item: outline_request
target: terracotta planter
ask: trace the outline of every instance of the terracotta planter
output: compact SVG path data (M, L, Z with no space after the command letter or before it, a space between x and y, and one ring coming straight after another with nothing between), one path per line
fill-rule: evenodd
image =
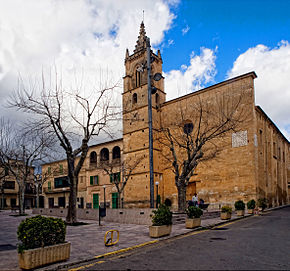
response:
M231 213L225 213L221 212L220 216L222 220L227 220L231 218Z
M61 243L63 244L58 244L56 245L33 249L25 250L21 253L18 254L19 263L19 267L23 269L30 269L44 265L61 261L68 259L70 256L70 243Z
M237 217L238 216L244 216L245 212L244 210L236 210Z
M170 235L172 227L172 225L163 225L161 226L149 226L149 233L150 237L154 237L155 238L164 236L169 235Z
M189 219L191 218L186 218L186 228L193 228L201 226L201 218L195 218Z
M248 209L248 214L253 214L254 213L254 209Z

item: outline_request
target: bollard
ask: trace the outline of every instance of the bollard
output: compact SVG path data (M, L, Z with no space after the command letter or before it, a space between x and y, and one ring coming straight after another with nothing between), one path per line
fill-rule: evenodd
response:
M110 230L106 232L104 238L104 242L105 246L111 246L117 244L119 240L119 231L117 230ZM117 237L116 241L113 242L113 237L115 231L117 233ZM107 236L110 232L111 233L111 237L108 239L107 240Z

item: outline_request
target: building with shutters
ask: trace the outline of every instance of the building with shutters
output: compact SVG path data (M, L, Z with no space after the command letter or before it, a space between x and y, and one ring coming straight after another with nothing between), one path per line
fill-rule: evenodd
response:
M171 164L164 156L164 149L159 140L161 129L165 129L173 124L187 125L195 129L197 121L194 111L194 105L198 104L201 100L206 101L209 106L221 97L229 97L233 99L238 99L243 96L242 108L246 113L243 120L236 131L228 132L221 141L214 142L222 147L215 157L198 165L194 176L190 178L186 195L188 201L195 193L213 208L218 208L222 205L227 204L233 205L236 200L241 199L246 202L251 199L267 198L270 206L283 205L289 203L290 191L290 175L289 142L277 127L260 107L255 105L254 80L257 75L253 72L248 73L169 101L166 100L166 91L164 87L164 77L159 81L154 81L155 92L152 96L153 154L153 169L154 183L158 183L158 196L156 192L157 188L154 184L154 198L162 202L166 199L170 199L174 209L177 205L177 191ZM131 55L127 49L125 57L125 73L122 97L123 107L123 138L96 145L90 147L86 160L79 177L78 208L96 208L106 200L107 206L114 209L123 201L124 207L149 207L150 199L149 137L147 72L146 68L146 34L143 22L140 27L140 33L134 50ZM43 165L43 171L54 170L53 177L44 186L45 207L65 207L68 202L69 187L66 178L66 160ZM113 183L113 178L124 179L122 171L131 167L132 171L119 201L116 187ZM156 54L151 51L152 67L152 75L158 73L162 74L162 58L159 49ZM186 113L186 123L179 115ZM109 166L114 175L103 169ZM213 104L210 110L215 113L216 108ZM139 161L133 166L132 161ZM225 102L224 109L229 106Z

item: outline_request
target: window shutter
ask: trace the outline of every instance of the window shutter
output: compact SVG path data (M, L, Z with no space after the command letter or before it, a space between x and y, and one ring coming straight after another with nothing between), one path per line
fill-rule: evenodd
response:
M51 190L51 182L49 180L48 185L48 190Z
M63 172L63 165L61 164L59 170L61 175Z
M97 175L96 177L97 185L99 185L99 176Z
M117 175L118 182L120 182L120 172L118 172Z
M90 176L90 185L93 185L93 176Z
M113 183L113 174L110 174L110 182Z

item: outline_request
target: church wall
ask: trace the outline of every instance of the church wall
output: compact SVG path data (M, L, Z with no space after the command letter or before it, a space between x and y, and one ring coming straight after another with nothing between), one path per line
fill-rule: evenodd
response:
M180 98L166 103L161 109L162 127L169 127L179 119L181 110L194 123L196 122L193 115L193 107L198 103L200 99L209 103L212 107L213 113L216 108L215 103L216 97L220 97L223 95L236 99L242 94L243 98L241 108L245 114L242 115L243 123L239 126L238 131L246 131L247 135L247 140L245 144L237 147L232 147L232 140L233 132L228 132L223 139L216 140L215 143L222 148L216 158L200 163L195 171L197 175L192 177L191 180L196 182L196 191L199 197L210 203L213 209L225 204L232 204L239 199L246 201L256 197L256 185L255 174L256 176L254 137L255 133L254 102L254 90L253 79L256 77L252 73L222 83L198 92ZM177 190L174 184L174 175L171 170L169 162L163 166L168 169L163 172L164 186L164 197L169 197L173 198L173 203L176 208L177 204ZM228 103L223 106L227 107Z
M257 124L258 166L258 183L257 188L259 197L268 199L269 206L277 206L286 204L289 200L288 181L290 184L289 175L286 169L290 167L289 160L289 143L279 131L269 118L264 113L260 107L256 107Z

